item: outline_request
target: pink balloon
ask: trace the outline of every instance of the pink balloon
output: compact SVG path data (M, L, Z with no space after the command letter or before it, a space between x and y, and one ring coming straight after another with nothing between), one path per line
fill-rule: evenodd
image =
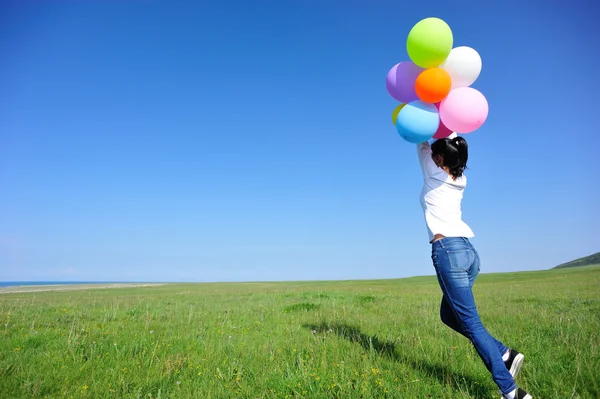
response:
M395 99L403 103L409 103L419 99L415 91L415 83L418 76L424 69L419 67L412 62L406 61L395 65L388 73L386 77L386 88L389 94Z
M432 138L439 139L445 138L452 134L453 132L444 125L440 119L440 121L438 129ZM439 110L440 106L440 103L435 103L436 108Z
M449 129L458 133L469 133L475 131L484 123L488 116L489 108L486 98L482 93L475 89L470 87L462 87L451 90L447 97L440 103L440 117L442 122Z

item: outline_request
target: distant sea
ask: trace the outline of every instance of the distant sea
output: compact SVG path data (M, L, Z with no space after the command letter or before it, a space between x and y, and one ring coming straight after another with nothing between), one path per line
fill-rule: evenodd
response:
M112 282L104 281L45 281L17 281L13 282L0 282L0 287L23 286L28 286L51 285L63 285L86 284L114 284L127 283L125 282L120 282L110 281Z

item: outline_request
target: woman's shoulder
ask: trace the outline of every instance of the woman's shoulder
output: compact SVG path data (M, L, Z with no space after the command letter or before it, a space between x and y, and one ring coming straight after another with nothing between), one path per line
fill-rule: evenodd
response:
M456 179L451 179L455 185L466 187L467 183L467 176L464 174L462 175Z
M443 182L443 183L453 187L462 188L466 187L467 183L467 178L464 174L458 178L455 179L450 175L444 172L443 175L439 175L435 177L439 180Z

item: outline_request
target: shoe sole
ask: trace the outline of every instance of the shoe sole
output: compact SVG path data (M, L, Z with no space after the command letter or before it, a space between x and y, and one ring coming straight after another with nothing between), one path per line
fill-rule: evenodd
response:
M517 379L516 378L519 373L524 361L524 355L522 354L518 354L513 361L513 363L509 371L513 378L513 379Z

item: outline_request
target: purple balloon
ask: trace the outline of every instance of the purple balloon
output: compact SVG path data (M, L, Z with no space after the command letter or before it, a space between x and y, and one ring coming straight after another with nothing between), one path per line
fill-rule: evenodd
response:
M405 61L395 65L388 73L386 79L386 89L393 98L403 103L408 103L419 99L415 90L415 83L418 76L424 69L409 61Z

